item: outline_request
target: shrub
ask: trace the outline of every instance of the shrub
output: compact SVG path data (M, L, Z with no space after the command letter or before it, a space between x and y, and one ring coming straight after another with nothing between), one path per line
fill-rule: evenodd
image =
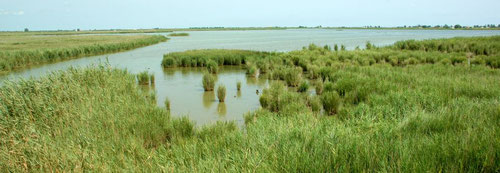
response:
M337 113L339 108L340 103L340 99L339 95L335 92L326 92L322 94L321 98L321 102L325 111L330 115L333 115Z
M214 74L218 73L218 65L215 61L211 60L210 59L207 63L207 66L206 64L208 72Z
M306 81L305 81L301 83L297 90L299 92L307 92L309 88L309 83Z
M214 76L208 73L207 73L203 75L202 81L203 87L205 91L213 91L214 89L215 84L215 80L216 80Z
M221 85L219 87L218 85L217 92L217 96L219 100L219 102L224 102L225 100L226 94L226 90L225 86Z

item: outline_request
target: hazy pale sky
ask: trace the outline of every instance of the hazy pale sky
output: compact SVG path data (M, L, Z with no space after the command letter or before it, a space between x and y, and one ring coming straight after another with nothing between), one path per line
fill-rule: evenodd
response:
M364 26L368 25L395 26L424 24L428 25L457 24L467 25L484 24L500 24L500 0L348 0L208 0L179 0L175 1L167 0L0 0L0 30L20 30L27 28L34 30L72 29L149 28L168 28L213 26L236 27L242 27L253 26L257 27L274 26L318 26Z

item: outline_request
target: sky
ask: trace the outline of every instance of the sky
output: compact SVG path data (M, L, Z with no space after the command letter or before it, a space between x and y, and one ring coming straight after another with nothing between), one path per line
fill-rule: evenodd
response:
M0 0L0 30L5 31L29 29L33 30L82 29L122 29L159 28L214 27L232 27L307 26L378 26L429 25L452 25L456 24L469 25L500 24L500 0L359 0L221 0L79 0Z

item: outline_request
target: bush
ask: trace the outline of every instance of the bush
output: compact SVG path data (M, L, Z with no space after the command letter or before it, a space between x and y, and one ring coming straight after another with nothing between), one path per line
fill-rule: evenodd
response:
M214 76L208 73L204 74L204 75L202 79L202 84L205 91L212 91L214 90L215 82L216 80Z
M335 92L325 92L321 97L321 102L325 111L330 115L333 115L337 113L340 105L340 99L339 95Z
M305 81L301 83L297 90L299 92L307 92L309 88L309 83L306 81Z
M219 100L219 102L224 102L225 100L226 94L226 90L225 86L221 85L219 87L218 85L217 92L217 96Z

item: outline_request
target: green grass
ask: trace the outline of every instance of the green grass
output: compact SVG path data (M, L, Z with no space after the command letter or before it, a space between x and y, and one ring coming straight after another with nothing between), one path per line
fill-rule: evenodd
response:
M216 77L214 75L207 73L205 74L204 75L202 79L202 84L205 91L213 91L214 89L215 84L216 80Z
M245 64L247 60L256 57L261 57L269 54L270 53L241 50L221 50L214 49L210 50L192 50L184 52L177 52L165 54L161 65L165 68L176 66L185 67L206 67L210 61L214 61L219 65L240 65Z
M86 56L98 55L103 54L128 50L157 43L168 40L165 37L156 35L152 36L143 35L125 36L115 36L105 35L97 36L83 35L73 36L69 35L57 36L16 35L0 35L0 73L7 73L13 70L25 68L35 65L60 61Z
M226 90L225 86L221 85L219 87L218 85L217 92L217 96L219 100L219 102L225 102L226 94Z
M189 33L172 33L167 36L173 37L176 37L189 36Z
M238 128L234 122L221 122L197 128L186 118L172 118L166 110L156 107L148 91L139 89L134 76L124 71L101 66L84 69L72 69L39 79L5 83L0 90L0 169L9 172L69 172L73 171L118 172L349 172L500 172L500 89L498 85L500 70L487 64L468 64L462 60L453 63L452 59L466 56L466 52L449 52L414 50L394 50L394 46L354 51L332 51L327 47L311 45L305 49L291 52L250 58L246 57L244 64L258 67L257 61L271 62L267 74L258 76L271 79L269 87L264 89L259 100L262 109L245 114L245 129ZM316 96L298 92L293 88L289 88L285 78L290 69L299 69L302 80L316 81L315 85L323 84L323 93ZM494 59L497 54L475 55ZM450 63L439 63L448 59Z

